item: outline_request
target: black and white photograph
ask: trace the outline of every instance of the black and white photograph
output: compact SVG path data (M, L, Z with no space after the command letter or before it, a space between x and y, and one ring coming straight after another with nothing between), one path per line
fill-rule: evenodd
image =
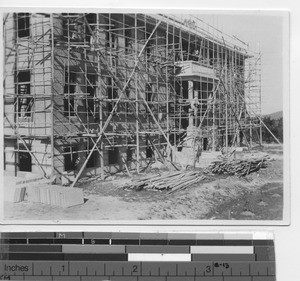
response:
M181 221L200 224L255 222L259 224L288 222L289 216L289 13L281 11L228 11L174 10L112 11L99 9L76 9L31 11L18 9L2 14L3 24L3 126L3 221L8 222L106 222L110 221L148 223L159 221L174 223Z

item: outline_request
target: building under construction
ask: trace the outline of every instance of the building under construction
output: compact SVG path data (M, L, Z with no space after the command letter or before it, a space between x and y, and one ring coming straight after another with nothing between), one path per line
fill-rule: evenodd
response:
M77 180L80 176L111 173L122 170L139 170L152 160L175 161L185 147L205 151L225 150L233 146L250 146L253 139L260 139L260 56L249 51L247 44L236 38L228 36L192 15L134 14L69 13L51 14L10 13L3 16L4 30L4 165L6 174L13 175L24 172L38 173L48 177L55 175L58 181L73 174Z

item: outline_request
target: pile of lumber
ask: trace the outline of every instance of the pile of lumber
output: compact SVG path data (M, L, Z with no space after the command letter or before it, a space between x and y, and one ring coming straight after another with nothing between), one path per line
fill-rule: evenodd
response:
M258 158L236 159L228 159L218 160L211 163L208 167L206 171L206 172L210 172L214 174L226 174L240 176L245 176L251 173L267 167L270 160L270 157L268 155Z
M84 202L83 191L81 188L75 188L52 185L46 185L42 186L35 186L27 187L27 200L30 202L35 202L53 205L58 206L65 208L85 203Z
M125 184L122 188L129 189L140 190L144 189L167 190L171 191L168 193L171 193L178 190L182 190L204 179L206 176L201 175L199 171L178 171L174 172L168 172L161 174L150 175L145 177L132 179L131 182Z

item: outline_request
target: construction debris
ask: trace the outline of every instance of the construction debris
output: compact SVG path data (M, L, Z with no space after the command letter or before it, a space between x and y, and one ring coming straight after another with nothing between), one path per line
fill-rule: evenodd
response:
M141 178L132 179L130 182L122 186L124 189L143 190L141 189L152 190L150 189L159 190L170 190L169 194L175 191L185 189L195 183L199 182L206 178L198 171L177 171L175 172L168 172L161 174L157 174Z
M5 197L5 201L10 202L16 203L19 202L24 201L25 194L26 190L26 188L21 186L15 186L14 188L10 188L9 192L7 192Z
M52 185L55 177L49 179L45 179L37 175L31 174L32 178L26 178L8 177L6 178L4 191L5 195L4 201L14 203L25 201L48 204L65 208L85 203L84 202L83 191L81 188L73 188L56 185Z
M6 176L4 179L4 201L15 203L24 201L26 196L26 187L30 185L31 186L39 185L41 184L52 183L53 179L44 179L44 177L37 174L32 173L30 174L26 174L22 176L24 177L16 177Z
M269 155L268 155L258 158L238 159L234 159L224 158L224 159L212 162L209 166L205 171L206 173L221 174L235 175L240 177L245 176L253 172L255 172L261 169L262 168L266 168L270 159Z
M49 185L42 186L33 186L27 188L27 200L30 202L36 202L58 206L65 208L73 206L82 204L84 203L83 190L80 188L75 188L59 186Z

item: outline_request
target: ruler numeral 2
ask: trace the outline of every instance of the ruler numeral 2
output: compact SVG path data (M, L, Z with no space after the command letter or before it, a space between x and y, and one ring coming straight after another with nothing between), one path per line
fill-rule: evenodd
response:
M138 271L137 272L138 266L137 265L133 265L132 273L137 273Z

